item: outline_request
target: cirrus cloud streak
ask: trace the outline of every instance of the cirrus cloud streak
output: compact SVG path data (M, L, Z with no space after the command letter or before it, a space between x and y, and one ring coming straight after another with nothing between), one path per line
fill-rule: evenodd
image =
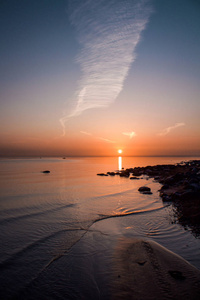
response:
M159 133L157 134L160 136L164 136L171 132L173 130L179 127L185 126L185 123L175 123L175 125L171 126L168 127L163 130Z
M100 108L107 107L113 103L123 88L124 83L131 65L135 58L135 48L140 40L142 31L144 30L152 10L148 0L86 0L84 1L70 0L71 10L70 19L76 30L78 35L78 40L81 45L81 50L77 58L79 64L82 72L78 88L75 94L77 100L74 104L74 108L70 114L63 116L60 121L63 127L67 119L73 117L80 115L84 111L93 108Z

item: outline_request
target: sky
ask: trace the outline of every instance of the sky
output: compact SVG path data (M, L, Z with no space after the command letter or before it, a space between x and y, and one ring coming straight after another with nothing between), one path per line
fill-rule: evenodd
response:
M200 19L200 0L194 0L33 0L0 0L0 156L115 156L120 148L125 156L183 155L200 156Z

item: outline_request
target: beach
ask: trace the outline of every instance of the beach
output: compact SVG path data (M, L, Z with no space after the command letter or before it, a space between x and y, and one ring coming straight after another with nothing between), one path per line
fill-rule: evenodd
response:
M1 161L1 212L0 217L1 233L1 252L0 273L1 285L0 292L3 299L185 299L197 299L200 292L199 282L200 256L200 244L199 237L192 223L180 223L181 219L176 216L177 211L173 201L164 201L160 195L163 185L148 175L140 175L138 180L117 176L97 176L97 172L117 171L117 158L73 159L50 159ZM166 158L150 160L144 159L137 162L132 159L123 158L124 170L133 166L152 166L165 163L175 165L179 160ZM152 194L143 194L137 190L142 186L150 187ZM50 173L41 173L45 170L50 170Z
M148 241L140 239L124 240L120 241L115 257L115 261L116 261L114 273L115 276L113 292L113 299L198 299L200 291L200 272L185 261L183 259L152 241Z
M200 271L178 255L157 243L151 239L135 237L134 238L120 232L120 219L116 225L115 219L107 219L94 224L81 239L68 252L51 262L45 270L36 278L18 295L13 299L146 299L199 299L200 289Z
M63 0L5 1L0 1L1 26L0 115L0 300L125 300L129 299L144 300L192 300L200 299L200 103L200 58L200 0Z

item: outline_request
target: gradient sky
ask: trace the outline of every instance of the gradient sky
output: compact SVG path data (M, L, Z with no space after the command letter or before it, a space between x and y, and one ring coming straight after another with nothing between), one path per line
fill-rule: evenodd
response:
M116 155L118 149L122 149L124 155L200 155L200 0L194 0L33 0L0 0L0 33L1 37L0 56L0 156L24 156L111 155Z

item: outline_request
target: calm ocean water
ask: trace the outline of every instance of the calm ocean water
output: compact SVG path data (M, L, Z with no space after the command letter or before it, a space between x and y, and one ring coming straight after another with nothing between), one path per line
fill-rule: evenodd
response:
M200 270L200 239L196 238L189 229L184 229L180 224L173 224L173 208L169 205L163 204L158 192L160 184L146 178L134 181L117 176L113 177L102 177L96 176L97 173L117 170L119 161L117 157L112 158L71 158L17 159L0 159L0 166L0 245L0 280L1 284L0 291L1 299L36 299L34 294L36 289L40 291L46 289L47 284L55 286L51 291L52 299L81 299L77 290L86 282L80 274L85 274L88 267L84 263L89 261L88 254L95 250L94 256L98 255L97 247L91 251L92 246L87 244L91 238L87 238L91 232L96 233L96 245L101 248L101 238L97 239L99 233L106 236L107 242L115 236L139 236L153 239L186 259ZM122 162L123 168L161 164L168 164L200 158L168 157L123 157ZM143 195L138 192L138 186L147 185L152 189L153 195ZM42 173L43 170L50 170L49 174ZM62 265L63 256L67 260ZM78 276L79 280L78 288L76 284ZM55 282L55 268L57 281ZM106 272L106 268L100 272ZM47 299L44 295L41 299ZM67 275L67 285L65 280Z

